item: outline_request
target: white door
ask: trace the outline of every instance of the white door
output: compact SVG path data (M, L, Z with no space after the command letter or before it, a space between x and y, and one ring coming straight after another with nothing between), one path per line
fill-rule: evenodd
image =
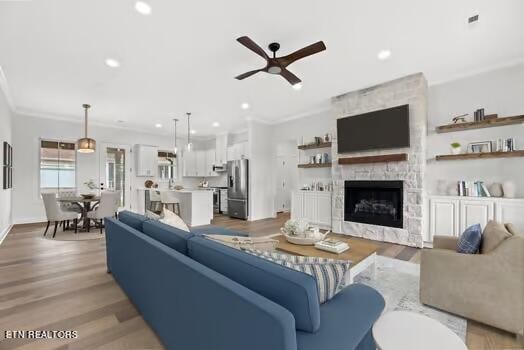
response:
M468 227L475 224L480 224L483 230L489 220L494 220L494 202L490 201L476 200L460 200L460 215L461 219L460 228L460 232L462 232Z
M102 144L99 150L100 157L99 172L99 180L101 190L121 191L121 195L119 209L131 209L131 187L130 174L132 170L132 161L130 157L130 146L128 145Z
M432 241L434 235L441 235L458 237L460 235L459 226L459 201L455 199L439 198L432 198L430 201L430 241Z
M524 232L524 201L510 199L512 200L500 200L495 203L496 220L501 223L511 223L516 226L517 230L520 232Z
M293 161L293 157L289 156L278 156L276 159L276 182L276 190L275 207L278 212L288 212L291 208L291 189L293 185L292 182Z
M331 212L332 205L331 200L331 195L328 191L328 193L317 193L317 224L324 228L331 229L331 221L332 217Z

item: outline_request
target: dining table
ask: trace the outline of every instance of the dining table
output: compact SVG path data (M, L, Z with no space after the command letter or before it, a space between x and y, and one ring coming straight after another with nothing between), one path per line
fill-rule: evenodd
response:
M65 197L58 198L58 201L62 203L69 203L78 207L81 211L81 215L80 219L82 223L78 226L81 231L87 231L89 227L89 220L87 217L87 213L93 209L95 205L100 202L100 196L87 197L79 196L69 196Z

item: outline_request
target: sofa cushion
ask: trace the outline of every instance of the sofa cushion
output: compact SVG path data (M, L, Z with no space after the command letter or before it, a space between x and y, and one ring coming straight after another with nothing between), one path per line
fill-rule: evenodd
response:
M332 299L345 285L345 276L351 265L351 262L346 260L339 260L315 257L296 256L274 252L263 251L252 249L245 249L246 252L274 262L289 268L306 273L314 277L316 281L320 305Z
M248 233L240 231L236 231L221 227L209 225L210 226L196 227L191 229L191 232L197 235L206 235L215 234L222 235L235 236L239 236L248 237L249 235Z
M457 252L467 254L474 254L478 252L480 247L481 241L482 239L481 228L480 224L476 224L467 228L462 234L459 239L457 246Z
M195 235L188 241L188 255L195 260L258 293L289 310L294 315L296 328L308 332L316 332L320 327L320 310L316 282L312 276L290 269L247 253Z
M376 349L369 334L375 321L379 318L384 308L385 304L384 298L378 292L372 288L361 284L353 284L346 288L328 303L322 305L320 309L320 317L321 327L319 331L315 333L297 332L297 348L301 350L320 350L363 349Z
M157 220L163 223L189 233L191 231L190 230L186 224L182 219L182 218L173 212L165 208L164 208L163 212L164 216Z
M143 225L143 223L149 219L142 215L129 211L126 210L119 213L118 216L119 221L137 230L142 231Z
M517 228L514 224L510 223L506 223L505 226L508 231L513 235L522 235L522 234Z
M506 228L504 224L493 221L489 221L483 231L481 249L481 253L485 254L490 252L496 248L503 241L507 238L511 237L512 235Z
M178 251L179 252L187 255L187 241L193 234L184 231L157 221L150 220L143 223L143 233L165 245Z

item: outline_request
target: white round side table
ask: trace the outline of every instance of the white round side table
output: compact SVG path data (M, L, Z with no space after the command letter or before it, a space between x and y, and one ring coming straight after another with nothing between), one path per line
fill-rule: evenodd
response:
M381 316L376 322L373 327L372 333L378 349L383 350L422 350L467 350L466 345L455 333L439 322L423 315L407 311L392 311Z

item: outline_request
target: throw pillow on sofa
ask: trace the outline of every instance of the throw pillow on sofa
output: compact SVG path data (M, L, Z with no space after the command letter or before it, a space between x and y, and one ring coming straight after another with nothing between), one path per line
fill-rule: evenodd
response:
M476 224L467 228L462 234L459 239L457 246L457 252L467 254L474 254L478 252L481 244L482 237L480 224Z
M159 221L163 223L174 227L186 232L190 233L190 231L188 227L182 219L177 215L173 212L165 208L164 208L163 212L164 216L163 218L159 220Z
M283 254L275 252L266 252L257 250L245 249L246 252L289 268L305 273L314 277L317 285L318 294L320 305L332 299L336 294L342 290L345 285L345 276L351 265L351 261L329 259L317 257L308 257Z
M504 224L493 221L489 221L484 230L482 236L481 253L485 254L490 252L496 248L503 241L507 238L512 236L511 232L507 230L506 226Z

